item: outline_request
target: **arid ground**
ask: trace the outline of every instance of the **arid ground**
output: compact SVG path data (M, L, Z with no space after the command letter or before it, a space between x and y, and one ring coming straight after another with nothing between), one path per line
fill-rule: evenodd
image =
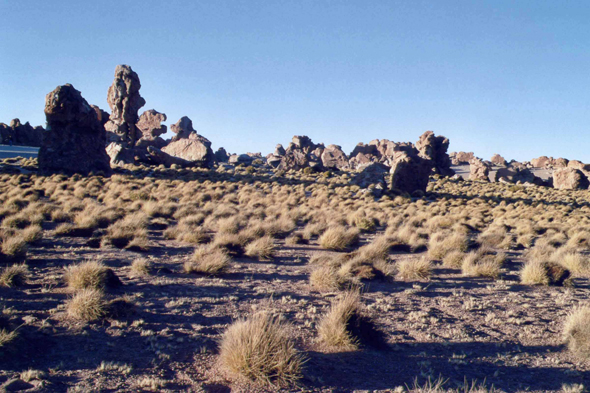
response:
M590 196L587 191L561 191L549 188L431 178L426 195L420 198L388 194L378 199L349 183L349 173L309 174L273 171L266 166L211 170L137 167L117 170L111 177L91 176L37 175L35 159L5 159L0 167L0 188L2 237L0 382L6 390L41 391L189 391L220 392L239 391L443 391L475 386L471 391L580 391L590 382L589 337L564 328L568 314L587 303L590 290ZM222 338L230 325L262 314L276 316L303 363L287 384L270 375L267 382L236 373L221 357ZM361 298L355 311L365 327L357 337L352 331L341 346L327 340L325 318L343 295L352 293ZM94 266L98 282L81 282L80 266ZM78 303L91 287L97 303ZM427 390L438 381L445 381L442 388Z

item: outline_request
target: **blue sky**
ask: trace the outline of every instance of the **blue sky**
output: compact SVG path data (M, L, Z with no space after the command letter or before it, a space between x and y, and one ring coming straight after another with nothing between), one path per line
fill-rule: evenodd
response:
M198 131L212 141L214 149L222 146L231 152L272 152L276 143L288 144L293 135L308 135L316 142L340 144L348 154L357 143L384 138L396 141L414 141L428 129L451 139L450 151L472 151L485 159L498 152L508 159L528 160L541 154L590 162L590 151L586 142L590 97L590 3L583 1L455 1L451 0L363 1L256 1L99 1L95 2L0 0L1 27L0 34L0 123L17 117L34 125L44 124L44 96L60 84L72 83L90 103L110 111L105 98L117 64L129 64L139 75L146 107L168 114L167 126L189 115Z

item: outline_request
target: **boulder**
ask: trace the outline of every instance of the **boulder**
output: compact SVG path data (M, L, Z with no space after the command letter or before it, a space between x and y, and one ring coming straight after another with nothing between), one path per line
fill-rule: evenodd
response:
M228 162L230 156L227 152L223 147L221 147L214 153L215 155L215 160L218 162Z
M139 121L138 110L145 105L145 101L139 93L141 86L138 75L127 65L117 65L115 72L115 78L112 85L108 88L107 101L111 109L111 114L108 121L105 125L105 129L111 133L108 138L114 141L121 141L133 146L138 139L142 136L135 125Z
M281 156L273 154L269 154L266 158L267 162L267 164L274 168L276 168L280 165L282 158Z
M493 165L500 166L505 166L507 165L507 161L500 155L498 154L494 154L491 158L490 160Z
M234 154L229 157L228 163L233 164L243 164L248 165L252 164L252 163L254 159L250 156L248 154L244 154L236 155L238 154Z
M590 171L590 165L585 164L578 160L572 160L568 162L567 167L570 168L577 169L583 171Z
M69 173L78 173L87 174L91 172L102 171L106 174L111 172L109 157L105 151L106 139L106 133L98 118L96 111L89 105L78 90L69 84L58 87L46 96L45 111L47 126L43 142L38 155L39 169L44 172L54 172L63 171Z
M167 132L167 127L161 123L167 120L166 114L158 112L154 109L150 109L142 113L136 125L137 129L142 133L141 138L154 139Z
M412 154L405 151L397 151L394 156L394 163L390 170L391 176L391 189L412 194L418 191L425 192L433 166L432 160L426 159L416 154Z
M551 162L550 158L546 156L542 156L531 160L530 162L533 168L545 168L549 166Z
M325 168L341 170L345 170L350 168L347 156L343 151L341 147L337 145L331 144L326 147L321 154L321 159L322 163Z
M91 105L92 108L96 111L99 122L104 126L109 120L110 116L109 113L103 110L96 105Z
M283 144L277 144L275 148L275 150L274 155L279 156L283 156L287 153L282 145Z
M587 189L590 183L587 177L581 170L569 167L565 168L557 169L553 174L553 184L554 188L562 190L568 190Z
M467 165L475 157L473 152L454 152L449 154L450 160L451 158L452 165Z
M158 165L163 165L169 167L172 165L177 165L183 167L192 167L196 165L194 163L177 157L172 156L153 146L148 146L147 151L151 158L151 161Z
M395 142L385 139L380 140L376 139L371 141L366 145L362 143L357 144L350 156L349 163L351 168L357 169L366 164L372 162L378 162L389 166L393 165L395 153L399 151L405 151L411 155L418 154L418 152L412 143L404 142Z
M469 162L470 166L470 171L469 180L488 181L489 183L489 172L490 168L488 164L478 158L474 158Z
M382 164L373 162L366 165L356 170L359 172L353 177L352 183L362 188L367 188L372 185L382 184L381 185L386 187L386 182L385 177L390 170L390 168Z
M294 136L291 142L285 152L278 167L280 170L299 170L310 167L318 171L323 169L323 166L321 156L324 150L324 144L314 144L310 138L306 136Z
M425 131L420 137L416 144L420 157L433 161L433 165L434 172L443 176L450 176L454 175L454 171L450 168L451 164L451 161L447 152L449 144L449 139L443 136L435 136L434 131Z
M135 164L135 158L133 149L128 148L121 142L110 142L106 147L106 152L110 159L111 166L116 166L126 164Z
M215 160L213 152L211 148L211 141L202 136L195 133L190 134L188 138L184 138L173 141L161 149L161 151L175 157L191 162L195 166L206 168L211 168L213 165Z
M563 158L556 158L558 159L554 159L552 164L554 168L564 168L568 166L569 162L567 159Z
M499 168L494 175L494 181L498 182L504 180L504 182L516 183L518 182L525 183L529 183L533 185L544 185L543 180L533 174L530 169L524 168L526 169L517 170L510 168Z
M10 144L28 146L39 147L41 146L45 130L40 126L32 127L29 122L22 124L19 119L13 119L9 126L3 123L0 123L0 133L2 137L1 143Z
M172 141L176 141L176 140L189 138L192 133L197 134L196 130L194 130L192 120L186 116L184 116L178 120L176 124L171 125L170 130L176 134L172 139Z

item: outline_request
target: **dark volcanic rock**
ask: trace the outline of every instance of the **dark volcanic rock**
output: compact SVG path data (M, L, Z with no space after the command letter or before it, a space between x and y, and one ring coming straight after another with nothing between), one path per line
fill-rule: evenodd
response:
M215 153L215 160L218 162L228 162L230 156L227 152L223 147L220 147Z
M13 119L9 126L3 123L0 123L0 128L1 142L5 144L10 144L28 146L39 147L41 146L45 130L40 126L32 127L29 122L22 124L19 119Z
M350 168L347 156L343 151L341 147L337 145L331 144L326 147L323 151L321 155L321 160L324 167L327 168L341 170L349 169Z
M106 133L97 116L96 112L72 85L68 84L58 87L46 96L45 112L47 121L47 130L38 156L39 168L45 172L51 172L64 171L70 173L78 173L87 174L94 171L102 171L106 174L110 172L109 157L105 151L106 139Z
M451 161L447 152L449 144L449 139L443 136L435 136L434 131L427 131L421 135L416 145L420 156L433 162L435 173L445 176L454 176L454 171L450 168L451 164Z
M425 192L429 181L429 176L432 172L433 164L432 160L426 159L416 154L412 154L405 151L397 151L394 157L394 164L391 168L391 189L412 194L418 191Z
M141 136L136 126L139 119L138 113L139 109L145 105L145 101L139 93L141 86L138 75L127 65L117 65L115 72L115 78L108 90L107 100L111 109L111 114L109 120L105 125L105 129L112 133L111 138L115 141L121 141L132 146Z
M178 122L170 127L171 131L176 134L172 139L172 142L176 141L176 140L189 138L192 133L197 134L196 130L194 130L192 120L186 116L183 116Z
M585 174L580 170L573 168L569 167L556 170L553 174L553 184L554 188L562 190L566 190L587 189L589 186L589 181Z

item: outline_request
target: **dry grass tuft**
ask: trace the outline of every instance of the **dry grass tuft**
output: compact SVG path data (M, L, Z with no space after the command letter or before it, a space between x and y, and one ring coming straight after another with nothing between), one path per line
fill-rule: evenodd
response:
M133 261L131 265L131 269L133 276L137 277L141 276L145 276L149 275L152 269L152 265L150 261L148 259L142 258L138 258L134 260Z
M358 338L353 336L352 332L350 332L350 320L360 316L360 294L355 291L350 291L345 293L341 299L333 304L329 311L320 322L318 326L318 341L323 345L332 348L336 348L343 351L354 350L358 349L359 343Z
M424 280L429 278L431 274L432 268L432 263L427 257L423 257L417 260L415 259L407 259L397 262L397 277L402 280Z
M462 266L463 261L466 256L464 252L457 250L450 252L446 254L442 261L444 267L455 269L460 269Z
M18 334L17 331L9 331L8 329L2 328L0 330L0 349L4 347L4 346L12 341L16 338Z
M275 252L275 248L273 238L267 235L255 240L252 242L246 245L245 251L245 255L253 258L257 258L260 260L269 260L273 258Z
M88 261L76 265L66 266L65 271L64 278L69 288L74 291L86 289L104 289L106 286L112 288L121 285L121 282L112 270L99 261Z
M576 307L568 315L565 321L562 335L564 341L568 346L569 350L581 358L590 358L590 306L585 305Z
M107 304L101 291L97 289L82 289L76 293L73 297L68 300L66 306L67 314L72 318L88 322L99 319L106 315L106 306Z
M201 246L195 250L191 259L184 264L184 269L186 273L197 273L211 275L215 275L223 273L230 266L231 258L225 250L211 246Z
M24 264L16 264L11 266L3 268L0 273L0 285L7 287L14 287L21 286L25 284L29 275L28 267Z
M12 260L21 260L25 259L28 250L27 243L22 235L17 234L3 239L1 248L2 254Z
M288 335L289 327L278 318L268 313L257 313L248 319L235 322L227 328L221 339L219 360L222 367L238 378L241 377L265 385L272 385L285 386L294 384L302 377L302 368L305 361L303 357L295 348Z
M476 277L486 277L496 279L499 277L501 268L505 261L505 255L502 253L495 254L487 249L483 248L482 249L468 253L463 260L461 267L463 276Z
M322 292L328 292L341 290L346 281L346 280L338 274L338 269L334 266L330 264L316 264L318 265L313 265L309 279L311 286L316 290Z
M550 285L561 286L569 283L571 274L569 270L556 263L532 259L534 260L529 260L521 267L520 274L521 283L527 285Z
M333 227L328 229L323 233L319 239L320 245L325 249L341 251L355 244L359 241L359 230L354 228L348 229L341 227Z

